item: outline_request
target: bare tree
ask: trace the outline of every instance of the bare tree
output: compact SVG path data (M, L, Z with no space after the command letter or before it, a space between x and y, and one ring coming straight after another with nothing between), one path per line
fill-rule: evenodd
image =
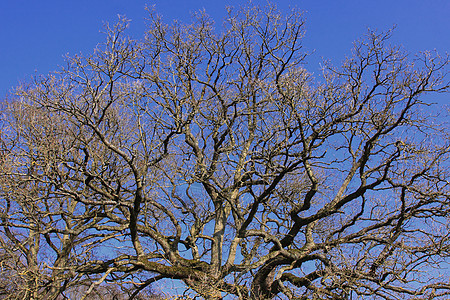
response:
M80 129L67 123L60 114L54 114L45 109L37 108L22 100L11 101L3 111L2 154L1 171L3 176L0 182L2 206L1 210L0 253L1 271L4 279L0 284L0 294L8 295L7 299L54 299L64 297L68 294L78 299L90 299L89 294L102 295L99 299L126 299L122 295L130 294L125 284L105 287L105 274L94 275L79 273L78 268L95 258L101 259L109 241L117 239L125 233L113 233L97 230L98 222L102 220L98 209L90 205L86 205L69 193L83 190L89 179L78 180L76 166L72 161L77 160L92 164L85 156L73 155L75 150L87 155L86 150L74 146L74 132ZM60 184L66 192L59 191ZM101 251L95 248L101 244Z
M389 45L390 33L369 32L363 40L356 42L351 56L338 68L327 63L319 75L306 71L306 54L302 47L304 24L301 13L295 9L286 17L272 7L230 9L222 27L217 28L206 14L198 13L191 24L166 25L151 11L145 39L138 41L125 37L126 19L107 29L107 40L91 56L70 58L65 69L17 89L16 95L6 101L2 110L1 231L2 248L9 243L22 258L25 285L34 298L59 296L71 286L88 285L87 291L108 283L119 284L133 298L150 285L161 280L180 280L190 292L206 299L220 299L226 296L242 299L353 299L357 298L398 299L405 297L418 299L445 298L450 294L450 285L443 269L449 264L449 160L448 113L433 117L429 94L448 92L447 70L448 58L425 52L411 58L402 48Z

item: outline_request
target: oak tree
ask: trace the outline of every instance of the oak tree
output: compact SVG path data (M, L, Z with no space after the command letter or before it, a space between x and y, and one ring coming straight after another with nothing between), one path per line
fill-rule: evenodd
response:
M223 24L216 24L203 12L196 14L191 24L174 23L168 26L151 10L144 39L134 40L126 35L127 19L107 28L107 40L89 56L72 56L61 70L21 86L3 103L0 142L0 220L1 270L19 278L21 297L55 299L75 287L85 286L86 297L95 290L115 283L132 299L151 285L163 280L180 281L190 293L209 299L275 299L355 299L446 298L450 293L450 283L445 275L450 253L450 213L448 112L431 105L435 94L448 92L448 59L430 51L413 56L389 42L391 32L372 32L356 43L350 56L338 67L325 62L321 71L307 70L308 55L303 48L304 18L298 9L284 16L272 6L230 9Z

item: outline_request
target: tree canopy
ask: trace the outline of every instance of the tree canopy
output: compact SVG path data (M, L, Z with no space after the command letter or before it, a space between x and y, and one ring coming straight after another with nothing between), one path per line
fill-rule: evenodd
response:
M430 51L413 56L388 42L392 32L370 32L356 43L350 55L339 67L325 61L320 72L307 71L308 54L303 50L304 18L298 9L285 16L272 6L230 9L224 23L217 25L204 13L197 13L190 24L166 24L151 10L145 37L138 41L126 36L127 19L107 28L107 39L90 56L71 56L63 69L20 86L1 106L0 139L0 271L5 275L0 284L0 292L12 298L55 299L83 289L85 297L114 286L128 297L136 298L161 280L180 281L189 295L212 299L359 299L447 298L450 293L448 274L450 247L450 211L448 111L431 105L432 95L448 92L448 59Z

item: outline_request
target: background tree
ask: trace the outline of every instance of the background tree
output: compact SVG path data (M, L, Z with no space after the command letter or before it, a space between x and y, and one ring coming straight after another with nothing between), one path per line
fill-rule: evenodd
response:
M427 93L448 91L447 72L448 58L425 52L412 58L402 49L388 44L390 33L369 32L363 40L356 42L351 56L339 68L327 63L320 74L314 76L305 69L306 53L301 49L305 23L299 10L283 17L273 6L231 10L219 31L207 14L198 13L191 24L166 25L152 11L144 40L134 41L123 34L128 22L123 19L107 31L107 41L91 56L70 58L65 69L18 88L15 96L7 100L3 108L1 190L2 244L10 243L23 258L27 294L55 298L71 286L89 285L88 291L107 283L118 284L134 298L150 284L166 279L182 281L191 292L207 299L219 299L227 295L242 299L270 299L278 296L293 299L346 299L360 297L398 299L403 297L446 298L450 292L450 285L443 269L448 265L449 249L448 115L431 116Z

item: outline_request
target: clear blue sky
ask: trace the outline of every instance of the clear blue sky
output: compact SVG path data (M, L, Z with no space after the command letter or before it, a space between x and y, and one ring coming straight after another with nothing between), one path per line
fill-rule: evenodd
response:
M125 15L133 21L129 32L135 38L140 38L145 28L145 5L156 5L156 9L168 23L174 19L189 20L190 12L204 8L220 24L225 12L225 6L230 5L237 6L247 2L228 0L173 0L155 1L133 0L4 0L0 2L0 97L4 96L11 87L17 85L19 81L27 80L34 74L44 74L57 69L64 61L63 56L81 53L90 54L98 42L102 41L104 37L100 32L104 21L115 22L119 13ZM450 52L450 0L285 0L275 1L280 10L285 11L295 5L306 12L306 35L304 45L309 50L315 49L315 56L329 58L337 63L350 53L352 42L365 33L367 28L385 30L397 25L394 37L395 43L401 44L412 53L419 51L436 49L441 53ZM319 66L309 65L308 70L316 71ZM255 0L252 3L265 5L266 1Z
M65 62L62 56L82 53L88 55L104 37L100 32L104 21L114 23L117 19L117 14L125 15L132 20L129 33L135 38L140 38L145 29L145 5L155 5L157 11L162 14L166 22L170 22L174 19L189 21L190 12L205 9L219 24L225 14L225 6L230 5L237 6L247 2L231 0L52 0L0 0L0 98L21 81L25 81L35 74L45 74L56 69ZM450 51L450 0L274 0L280 10L287 11L294 5L305 11L307 32L304 42L305 47L310 50L315 50L315 57L331 58L336 65L350 52L352 42L362 36L368 28L384 30L397 26L393 39L395 43L401 44L412 53L420 51L437 49L442 55ZM316 64L312 63L307 69L314 72L318 70L317 59ZM254 4L265 4L267 0L253 0Z

